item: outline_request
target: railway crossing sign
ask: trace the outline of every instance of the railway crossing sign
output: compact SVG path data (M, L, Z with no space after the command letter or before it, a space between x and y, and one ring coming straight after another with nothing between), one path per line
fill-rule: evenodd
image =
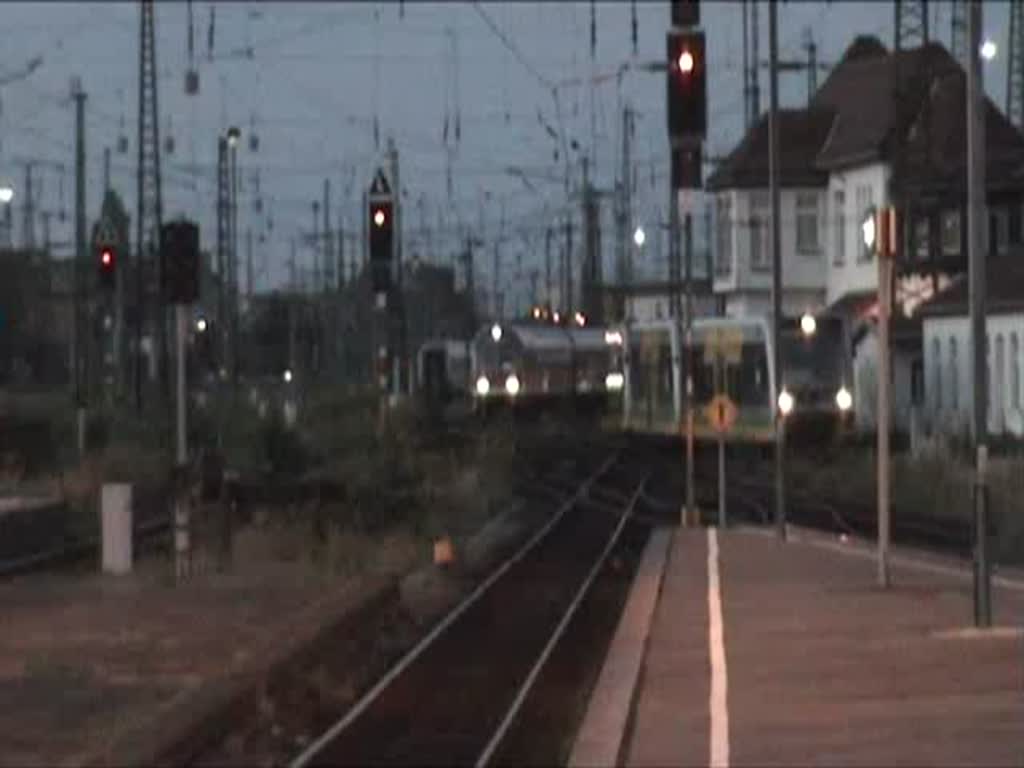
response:
M741 363L743 340L743 333L740 328L718 327L709 330L704 349L704 359L706 364L713 365L719 357L727 364L737 364Z
M735 424L738 414L738 408L726 394L717 394L711 399L706 407L706 418L712 429L721 434L729 433Z

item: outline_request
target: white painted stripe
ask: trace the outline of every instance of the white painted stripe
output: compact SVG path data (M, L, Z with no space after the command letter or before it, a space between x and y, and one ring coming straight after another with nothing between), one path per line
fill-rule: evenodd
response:
M729 725L727 699L728 680L725 650L719 567L719 554L716 528L711 527L707 529L708 545L708 597L709 619L709 646L711 673L710 696L710 765L714 768L727 768L729 764Z
M537 545L585 493L590 485L613 465L616 461L614 457L605 461L593 476L587 479L570 499L564 503L550 520L513 555L498 568L468 596L452 610L349 710L347 714L311 744L289 764L289 768L303 768L311 762L321 750L343 731L376 700L378 696L460 616L491 588L498 579Z
M598 559L591 568L587 576L561 620L548 640L542 652L518 692L504 718L476 762L476 768L482 768L490 762L497 748L507 733L540 672L568 625L618 540L625 525L632 514L638 498L647 480L644 480L630 500L615 529Z

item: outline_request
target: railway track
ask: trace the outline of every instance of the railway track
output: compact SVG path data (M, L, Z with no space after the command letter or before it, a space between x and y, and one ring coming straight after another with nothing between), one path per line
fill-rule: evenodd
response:
M457 606L342 717L291 762L293 768L321 765L414 764L488 764L500 749L546 663L622 535L636 506L644 481L609 459L562 504L553 517L518 551Z

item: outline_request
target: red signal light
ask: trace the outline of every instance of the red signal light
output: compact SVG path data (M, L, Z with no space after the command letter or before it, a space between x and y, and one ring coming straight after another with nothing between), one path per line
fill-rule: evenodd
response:
M684 74L688 74L692 72L694 68L694 55L688 50L684 50L679 56L677 63L680 71Z
M114 260L114 256L112 250L106 248L101 251L100 258L101 265L105 267L112 267Z
M387 217L385 212L383 208L377 208L374 213L373 219L375 226L379 227L383 227L386 222Z

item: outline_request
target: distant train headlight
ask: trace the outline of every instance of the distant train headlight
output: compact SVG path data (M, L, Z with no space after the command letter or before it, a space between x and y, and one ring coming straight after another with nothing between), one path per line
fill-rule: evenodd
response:
M490 333L492 340L496 343L500 342L503 335L502 327L498 324L494 324L491 328Z
M837 391L835 398L836 405L838 406L839 410L845 412L851 409L853 403L850 391L844 386Z
M618 391L622 389L624 385L624 375L620 372L611 372L606 375L605 382L606 389L610 391Z
M481 376L477 379L475 387L477 394L482 397L488 395L490 388L490 383L486 376Z
M622 346L623 340L621 332L612 330L606 330L604 336L605 343L612 346Z
M505 385L506 392L513 397L518 394L520 390L520 382L518 378L515 374L511 374L506 378Z
M795 405L795 400L792 394L783 389L778 398L778 407L783 416L785 416L792 412Z

